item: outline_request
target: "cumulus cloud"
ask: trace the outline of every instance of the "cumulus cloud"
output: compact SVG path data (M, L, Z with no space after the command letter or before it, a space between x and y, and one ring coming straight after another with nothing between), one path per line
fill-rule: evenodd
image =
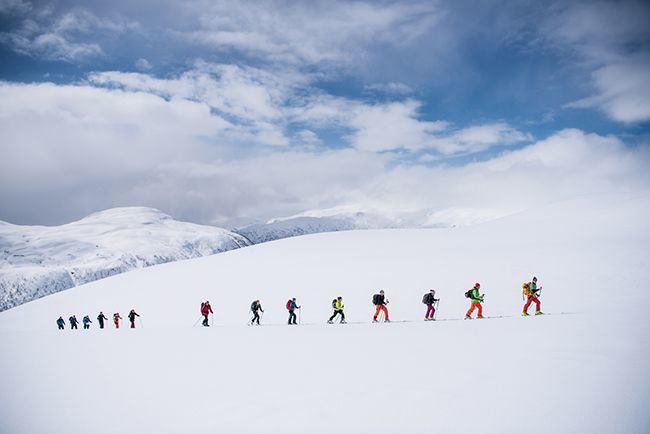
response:
M590 70L595 95L576 101L567 106L576 108L597 108L614 120L627 123L650 121L650 81L648 73L650 69L650 28L647 23L650 22L650 7L647 2L634 1L616 2L597 1L599 2L571 2L554 7L542 23L540 29L543 38L560 51L567 51L577 57L584 67Z
M241 152L241 141L234 133L246 128L236 120L249 110L240 106L235 117L223 115L213 109L192 86L144 80L151 92L114 85L104 87L43 84L18 85L6 83L0 84L0 154L0 203L12 205L2 209L2 219L27 223L61 223L112 206L141 205L157 207L180 218L229 226L301 213L305 211L341 207L375 210L388 214L425 209L432 218L450 219L454 209L482 216L512 212L539 203L583 194L637 190L649 187L647 165L650 160L646 148L629 149L618 139L568 129L517 150L512 150L486 160L458 166L396 162L392 154L381 150L397 146L418 147L419 136L445 134L445 126L412 119L418 104L408 101L396 106L380 107L350 104L359 112L359 132L371 118L382 124L397 119L410 119L401 130L411 142L405 142L400 133L379 142L397 144L375 148L365 135L357 137L359 145L332 149L317 147L320 139L313 130L305 128L282 137L300 145ZM481 127L449 131L462 143L480 144L500 140L520 140L520 135L504 123L491 128ZM275 107L251 116L255 119L275 119ZM144 77L128 76L138 83ZM409 136L411 127L416 130L415 137Z

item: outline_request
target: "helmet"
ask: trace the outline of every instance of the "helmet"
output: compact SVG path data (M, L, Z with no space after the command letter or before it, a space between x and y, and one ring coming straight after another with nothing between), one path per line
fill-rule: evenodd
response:
M475 285L475 287L478 287L476 288L480 287L480 283L477 282Z
M338 299L341 300L342 298L342 296L339 296Z
M532 278L533 281L537 281L537 278L535 277Z

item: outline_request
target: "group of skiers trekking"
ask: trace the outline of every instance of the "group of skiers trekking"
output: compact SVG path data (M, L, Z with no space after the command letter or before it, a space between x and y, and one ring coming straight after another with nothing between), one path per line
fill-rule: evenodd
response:
M526 282L522 285L523 290L522 294L526 300L521 316L529 316L528 309L532 302L536 304L536 315L542 315L540 302L538 295L542 288L537 286L537 278L533 277L532 281ZM477 282L465 295L471 302L469 310L465 313L465 319L472 319L472 313L477 309L477 319L484 319L482 305L485 295L480 293L480 283ZM375 312L371 321L376 322L381 319L385 322L390 322L388 308L389 301L385 297L385 291L380 289L379 293L373 295L372 302L375 307ZM424 317L425 321L435 321L436 305L441 300L435 297L435 290L431 289L423 296L422 301L427 307ZM326 323L333 324L336 317L340 316L340 324L346 324L343 298L340 296L332 300L333 313ZM286 309L288 313L288 325L298 325L296 311L300 312L301 307L297 303L296 298L291 298L286 303ZM248 325L260 325L260 313L264 313L259 299L251 303L250 310L253 315ZM206 301L201 304L201 314L203 318L203 326L209 327L208 315L213 313L210 303Z
M531 304L535 302L536 308L535 315L542 315L539 294L543 287L537 287L537 278L533 277L531 281L522 284L522 295L526 301L523 307L522 316L529 316L528 311ZM485 295L480 293L481 284L477 282L465 295L471 302L469 310L465 313L465 319L472 319L473 312L477 309L477 319L484 318L482 305ZM372 321L376 323L380 320L384 322L390 322L388 308L389 301L386 299L384 290L380 290L377 294L373 294L372 301L375 309ZM441 299L435 297L436 290L431 289L423 296L422 301L427 307L424 318L425 322L435 320L436 307ZM335 319L339 316L341 325L346 323L344 308L343 297L340 296L332 300L333 313L326 323L333 324ZM297 303L296 298L291 298L286 303L286 308L288 312L288 325L298 325L296 311L300 312L301 307ZM265 313L259 300L254 300L249 308L253 315L249 322L250 325L260 325L261 314ZM209 327L209 316L213 311L209 301L201 302L200 311L203 318L202 326ZM131 328L135 328L136 317L141 316L132 309L128 315ZM78 329L79 322L74 314L69 319L70 329ZM100 329L104 329L104 321L109 320L101 311L97 317ZM119 328L122 317L117 313L113 313L113 321L115 328ZM87 314L82 320L84 329L89 329L92 322ZM61 331L65 328L65 320L60 316L56 324Z
M128 316L130 323L130 328L136 328L135 323L136 317L141 316L133 309L129 312ZM103 329L105 323L108 319L101 310L97 317L98 324L100 329ZM79 322L74 314L68 318L71 329L78 329ZM113 322L116 329L119 329L121 317L119 313L113 313ZM90 325L92 322L89 316L85 315L82 320L84 329L90 329ZM65 321L61 315L56 322L59 330L65 329Z

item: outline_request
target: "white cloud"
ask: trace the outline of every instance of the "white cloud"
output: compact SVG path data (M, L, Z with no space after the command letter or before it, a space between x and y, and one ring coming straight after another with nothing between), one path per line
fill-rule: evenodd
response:
M0 85L0 189L0 202L11 206L2 208L3 219L37 222L47 215L47 223L66 221L99 209L125 205L155 206L178 217L196 221L229 224L293 215L310 210L352 207L390 212L425 210L434 218L453 215L452 209L473 210L479 215L497 215L541 203L586 194L638 190L650 187L649 156L646 148L630 149L614 137L605 137L568 129L533 144L484 161L461 166L396 164L391 154L369 152L363 147L334 150L314 149L308 146L240 152L242 144L234 134L242 127L224 119L202 101L129 90L86 86L20 85L5 83ZM439 128L430 124L419 125L411 117L418 105L411 103L385 107L362 107L361 118L389 122L394 116L418 131L408 146L418 148L419 136ZM509 128L503 124L486 134L461 130L456 134L468 142L496 141ZM292 138L307 142L318 139L312 130L304 129ZM165 83L148 83L163 88ZM390 140L402 140L397 134ZM447 131L433 131L434 136Z
M650 55L648 43L650 39L650 7L647 2L632 1L622 2L600 2L569 3L556 7L539 28L545 39L558 49L571 52L590 71L595 92L593 96L573 102L567 107L582 108L597 108L616 121L628 123L639 122L646 122L650 120Z
M407 85L403 83L397 82L389 82L385 83L376 83L364 86L364 90L372 92L384 93L394 95L407 95L413 93L413 89L412 89Z
M362 47L378 42L384 42L400 45L416 38L435 25L439 18L437 8L429 2L413 2L397 4L359 1L352 2L338 1L316 1L290 4L280 1L273 1L250 3L234 1L216 1L206 8L201 4L199 28L188 32L178 31L179 36L187 40L219 49L235 49L271 60L299 64L310 64L335 61L340 62L350 61L363 52ZM189 4L188 9L194 10L195 5Z
M56 14L51 6L35 8L30 2L13 2L21 6L6 11L21 18L20 24L17 28L0 33L0 43L7 45L18 53L49 60L58 60L70 62L78 62L93 58L104 56L104 52L100 44L96 41L89 40L88 35L113 34L139 29L139 23L123 19L99 17L84 8L76 8L61 14Z
M138 70L143 71L147 71L152 70L153 66L147 59L143 58L139 58L135 63L134 65Z
M594 83L598 91L597 95L571 103L569 107L582 108L597 108L601 110L614 120L627 123L650 121L650 55L632 57L624 61L613 63L598 69L593 74Z

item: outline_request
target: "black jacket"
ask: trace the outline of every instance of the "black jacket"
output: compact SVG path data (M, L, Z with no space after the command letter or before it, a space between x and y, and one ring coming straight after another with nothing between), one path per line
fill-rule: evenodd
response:
M384 305L385 303L385 296L381 294L375 294L373 297L373 304L376 305Z

